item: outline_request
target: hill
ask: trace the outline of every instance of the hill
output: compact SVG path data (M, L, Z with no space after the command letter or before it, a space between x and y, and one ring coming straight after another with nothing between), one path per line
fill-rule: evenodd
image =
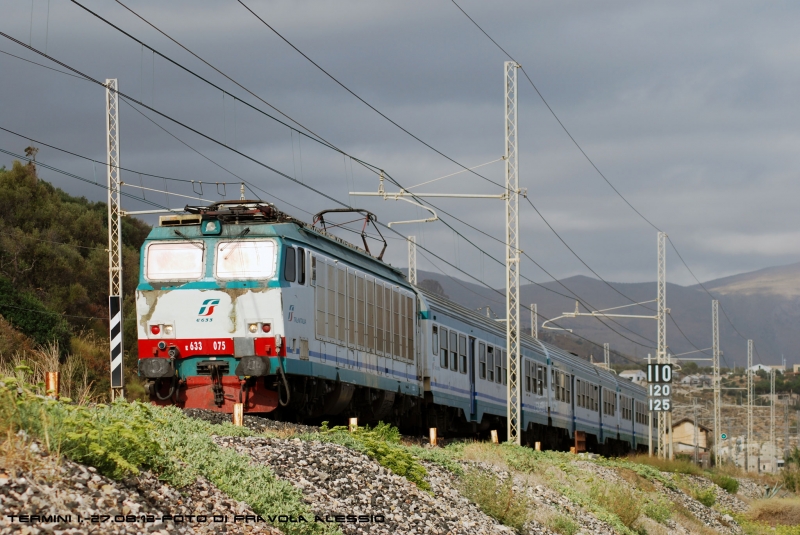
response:
M106 392L108 381L108 293L107 204L72 196L39 178L35 165L15 162L12 169L0 168L0 223L4 231L0 234L0 315L5 326L0 333L8 343L0 342L0 364L23 358L27 348L57 343L62 362L69 353L77 354L86 368L98 394ZM151 228L143 222L126 216L122 227L124 272L123 291L126 312L125 333L128 340L135 341L135 317L132 313L135 287L138 281L139 249ZM129 343L126 358L129 369L136 370L136 344ZM25 337L26 343L15 342L9 326Z
M783 354L788 364L800 362L800 329L795 328L800 322L800 264L771 268L711 281L704 284L719 300L724 311L741 333L737 332L721 311L719 320L721 347L723 351L723 366L743 366L746 362L746 340L741 336L753 338L763 364L779 364ZM522 285L520 289L521 301L526 304L537 303L540 316L553 318L575 310L575 294L596 310L649 301L655 298L656 283L606 283L590 277L574 276L555 282ZM711 297L699 286L684 286L668 283L666 293L671 318L667 325L667 341L672 355L711 347L712 342ZM654 320L614 318L614 322L593 318L561 319L558 324L600 344L592 347L585 343L580 355L602 360L602 344L607 341L615 351L640 359L655 353L656 324ZM468 308L475 309L490 306L494 314L503 318L505 309L504 288L499 293L483 286L436 273L420 271L417 276L425 284L438 284L444 293ZM654 315L655 303L624 308L617 312L639 315ZM522 313L524 325L530 325L530 314L525 309ZM590 311L582 305L581 312ZM604 322L616 331L609 329Z

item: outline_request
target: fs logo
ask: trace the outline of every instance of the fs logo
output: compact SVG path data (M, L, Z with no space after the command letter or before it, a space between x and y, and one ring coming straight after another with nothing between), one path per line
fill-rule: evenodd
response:
M290 322L293 320L294 314L294 305L290 305L289 310L289 312L287 320Z
M215 306L219 304L220 300L218 299L207 299L203 301L197 316L210 316L213 314Z

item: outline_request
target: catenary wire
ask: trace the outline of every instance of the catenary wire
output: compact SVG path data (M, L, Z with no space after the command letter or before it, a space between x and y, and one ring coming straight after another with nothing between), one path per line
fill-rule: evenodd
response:
M325 198L342 206L349 206L337 199L290 176L234 148L228 146L212 137L137 100L118 90L113 90L124 99L140 106L202 137L243 157L248 160L273 172L284 178L301 185L317 193ZM38 54L102 87L106 88L105 84L94 78L46 54L32 46L24 43L0 31L0 35ZM456 232L477 249L496 261L501 262L485 252L473 242L458 232L446 221L441 222ZM617 331L611 326L603 324L618 335L635 344L645 347L651 347L636 341ZM449 265L463 272L460 268L448 262ZM403 187L394 180L392 181L399 187ZM400 235L394 228L390 230ZM595 308L586 303L587 308ZM523 278L533 283L532 279ZM253 186L246 181L244 181L247 185ZM637 333L642 338L647 338ZM602 322L599 316L597 320Z
M662 232L660 228L653 223L636 208L633 205L611 182L588 155L566 127L546 100L524 68L520 64L520 69L548 110L560 126L576 147L595 170L620 198L642 219L655 230ZM477 28L499 49L510 59L519 65L519 62L500 45L454 0L450 0L464 16L465 15L472 23ZM717 300L705 287L694 274L680 254L672 240L667 236L673 249L692 276L709 296ZM720 308L727 320L731 325L734 330L742 339L746 339L738 330L720 304Z

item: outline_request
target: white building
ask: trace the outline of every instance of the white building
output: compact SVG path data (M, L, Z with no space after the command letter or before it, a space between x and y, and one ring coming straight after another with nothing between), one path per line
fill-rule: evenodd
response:
M619 374L619 377L624 378L630 380L636 384L643 385L647 384L647 376L645 372L641 370L625 370Z
M759 371L764 371L768 374L773 369L777 372L783 374L785 370L785 366L781 365L772 365L772 366L760 364L756 364L747 369L755 373Z

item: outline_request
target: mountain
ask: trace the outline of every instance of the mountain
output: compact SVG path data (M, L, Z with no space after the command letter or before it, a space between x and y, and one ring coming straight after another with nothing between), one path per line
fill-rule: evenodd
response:
M757 351L754 363L779 364L784 356L788 365L800 361L800 263L786 266L774 267L709 281L703 284L720 302L719 327L724 366L743 366L746 362L747 338L753 338ZM586 306L580 305L580 312L611 308L655 299L656 283L607 283L590 277L574 276L555 282L522 285L520 291L522 304L536 303L540 316L553 318L575 310L575 293ZM609 342L612 350L636 359L645 359L648 353L655 355L656 323L654 319L615 318L611 320L588 317L558 319L557 324L599 344L595 346L585 343L572 342L584 347L575 351L584 356L593 355L596 361L603 358L602 343ZM667 305L671 312L667 325L667 342L670 352L674 355L712 347L712 298L698 285L686 287L668 283L666 293ZM504 288L495 291L478 284L435 273L419 271L418 279L427 286L437 283L445 294L462 305L472 309L490 307L492 314L501 318L505 316ZM608 312L646 316L655 316L655 303L647 303ZM530 326L530 313L523 309L523 325ZM709 358L711 351L685 356ZM539 332L551 335L565 332L542 330L540 319ZM699 361L700 366L708 366L711 362ZM624 359L612 357L612 361L621 363Z

